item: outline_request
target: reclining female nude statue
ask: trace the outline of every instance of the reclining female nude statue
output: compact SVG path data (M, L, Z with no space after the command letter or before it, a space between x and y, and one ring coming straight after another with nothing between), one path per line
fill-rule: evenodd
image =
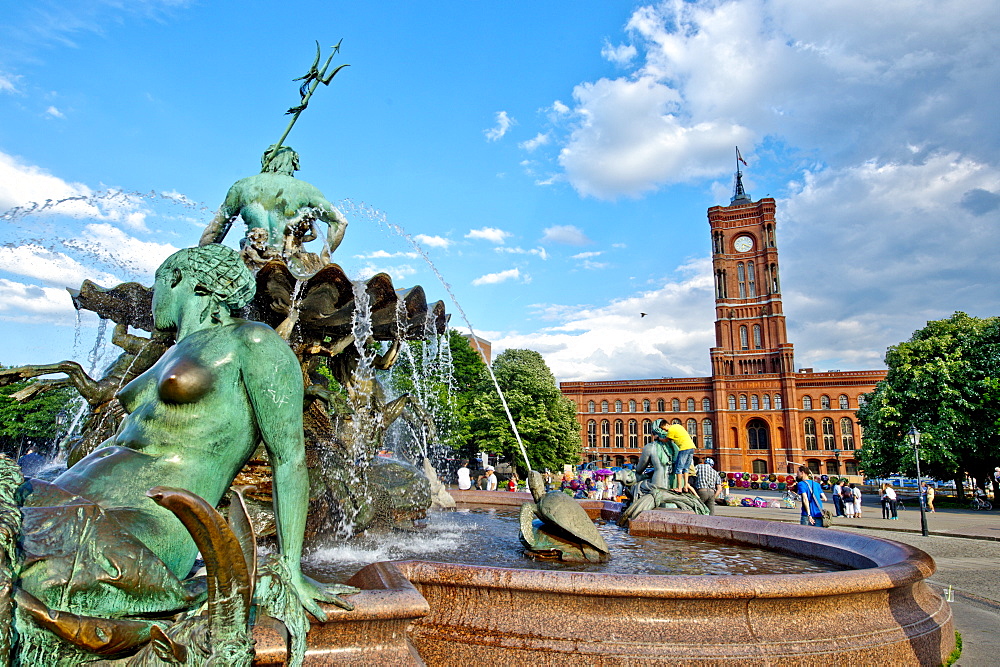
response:
M156 272L152 312L157 329L176 331L176 342L153 367L126 385L117 395L127 413L119 432L50 483L28 479L23 507L23 564L19 587L50 609L95 618L141 618L128 642L138 645L147 640L153 623L140 620L189 608L197 595L183 581L194 565L199 549L178 517L146 494L154 487L175 487L194 493L215 508L261 440L273 466L273 496L280 550L289 582L301 605L322 621L326 618L316 599L351 607L335 595L357 591L347 586L323 587L302 575L300 561L309 487L305 465L302 420L302 377L298 362L286 343L269 326L236 318L233 314L254 296L255 282L236 252L224 246L213 244L179 251L167 259Z

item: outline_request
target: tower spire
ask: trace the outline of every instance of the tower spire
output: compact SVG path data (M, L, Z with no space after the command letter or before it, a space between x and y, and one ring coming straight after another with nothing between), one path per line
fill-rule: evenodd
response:
M744 201L751 201L750 197L745 191L742 182L742 173L740 167L741 162L744 166L748 166L742 157L737 146L736 149L736 168L734 194L731 200L731 204Z

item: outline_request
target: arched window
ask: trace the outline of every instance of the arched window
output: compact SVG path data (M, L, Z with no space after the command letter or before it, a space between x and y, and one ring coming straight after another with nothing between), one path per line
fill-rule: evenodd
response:
M752 472L759 474L764 474L768 473L767 464L766 460L754 460L751 462Z
M831 403L829 395L822 395L820 398L820 408L824 410L829 410L831 407Z
M816 433L816 424L814 418L806 418L803 424L803 428L805 440L805 450L817 450L818 448Z
M615 407L615 412L618 413L622 412L622 403L620 400L616 400L614 405Z
M774 394L774 409L778 410L782 409L782 398L780 394Z
M702 399L702 411L707 411L705 412L711 411L711 400L707 397L706 397Z
M601 402L601 412L606 414L609 410L609 405L607 401L606 400Z
M747 397L745 394L740 394L739 399L739 404L740 410L748 410Z
M749 350L748 331L746 325L741 325L739 329L740 344L742 350Z
M727 402L729 410L736 410L736 399L734 395L728 395Z
M665 400L661 398L657 400L657 411L660 412L665 412L666 410L665 404Z
M686 425L686 429L688 433L691 437L696 447L698 442L697 425L697 420L692 418L687 420Z
M595 412L595 402L593 401L589 401L588 406L588 412L593 413Z
M853 421L849 418L845 417L840 420L841 430L841 436L842 440L841 445L841 449L848 451L852 451L855 450Z
M844 410L849 409L849 399L847 395L841 394L839 397L839 409Z
M755 279L755 271L754 264L752 261L747 263L748 283L748 295L752 297L756 296Z
M746 290L746 276L744 264L741 262L737 264L738 284L738 298L746 298L747 293Z
M676 424L680 425L682 423L680 419L676 418L675 418L671 420L671 425Z
M811 396L803 396L802 399L803 410L812 410L813 405L812 404L812 400Z
M690 412L696 411L695 410L695 400L692 398L688 398L686 401L686 410Z
M644 413L645 412L650 412L651 410L651 403L648 399L644 399L642 403Z
M675 412L679 412L680 410L680 403L679 399L675 398L671 400L671 411Z
M610 424L608 420L601 420L601 447L610 447Z
M764 394L762 397L762 406L764 410L771 410L771 400L770 395Z
M747 423L748 448L754 450L769 449L769 430L767 424L761 419L752 419Z
M630 448L638 448L638 425L637 420L633 419L628 422L628 444Z
M845 462L845 475L853 475L855 476L859 474L858 465L855 460L849 460Z
M597 441L597 423L593 420L589 420L587 423L587 446L592 448L596 447Z
M615 436L614 440L615 448L619 449L624 447L624 425L622 420L616 420L614 424L614 428Z
M754 393L751 397L751 410L760 410L759 396Z
M628 411L633 414L636 410L636 401L634 400L629 400L628 405Z
M753 343L755 349L762 349L762 330L760 325L754 323L753 328Z
M642 423L643 444L649 444L652 440L652 422L648 419L644 419Z
M831 450L836 448L834 429L834 423L832 418L826 417L822 419L822 428L824 447L825 450Z
M713 427L711 419L704 419L702 422L702 429L703 447L707 449L713 449Z

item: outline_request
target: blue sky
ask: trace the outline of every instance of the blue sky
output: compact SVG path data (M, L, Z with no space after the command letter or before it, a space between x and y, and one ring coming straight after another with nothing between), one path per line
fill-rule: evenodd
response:
M423 284L431 297L448 299L444 288L395 227L414 237L444 276L475 329L495 346L536 348L562 381L707 375L714 333L706 208L730 201L736 143L748 161L744 181L752 197L777 197L784 303L799 365L823 370L880 368L884 350L927 322L963 310L977 316L999 315L1000 126L997 122L1000 14L983 2L730 0L704 2L382 3L35 0L7 7L0 36L0 363L11 364L85 358L96 337L96 316L77 317L63 288L89 277L101 284L150 279L155 265L176 248L193 245L232 182L258 171L260 155L281 133L318 39L325 51L343 37L339 61L351 64L318 93L286 142L301 153L303 177L341 206L351 223L335 259L355 278L386 270L397 285Z

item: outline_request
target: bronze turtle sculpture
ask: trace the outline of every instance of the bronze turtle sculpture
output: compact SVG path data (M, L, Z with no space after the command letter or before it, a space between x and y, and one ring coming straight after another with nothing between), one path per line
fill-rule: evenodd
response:
M604 562L610 559L610 552L606 542L583 508L572 498L561 492L545 493L544 484L541 474L533 470L528 477L528 485L535 501L523 504L520 511L521 539L526 548L524 554L535 559L575 562Z

